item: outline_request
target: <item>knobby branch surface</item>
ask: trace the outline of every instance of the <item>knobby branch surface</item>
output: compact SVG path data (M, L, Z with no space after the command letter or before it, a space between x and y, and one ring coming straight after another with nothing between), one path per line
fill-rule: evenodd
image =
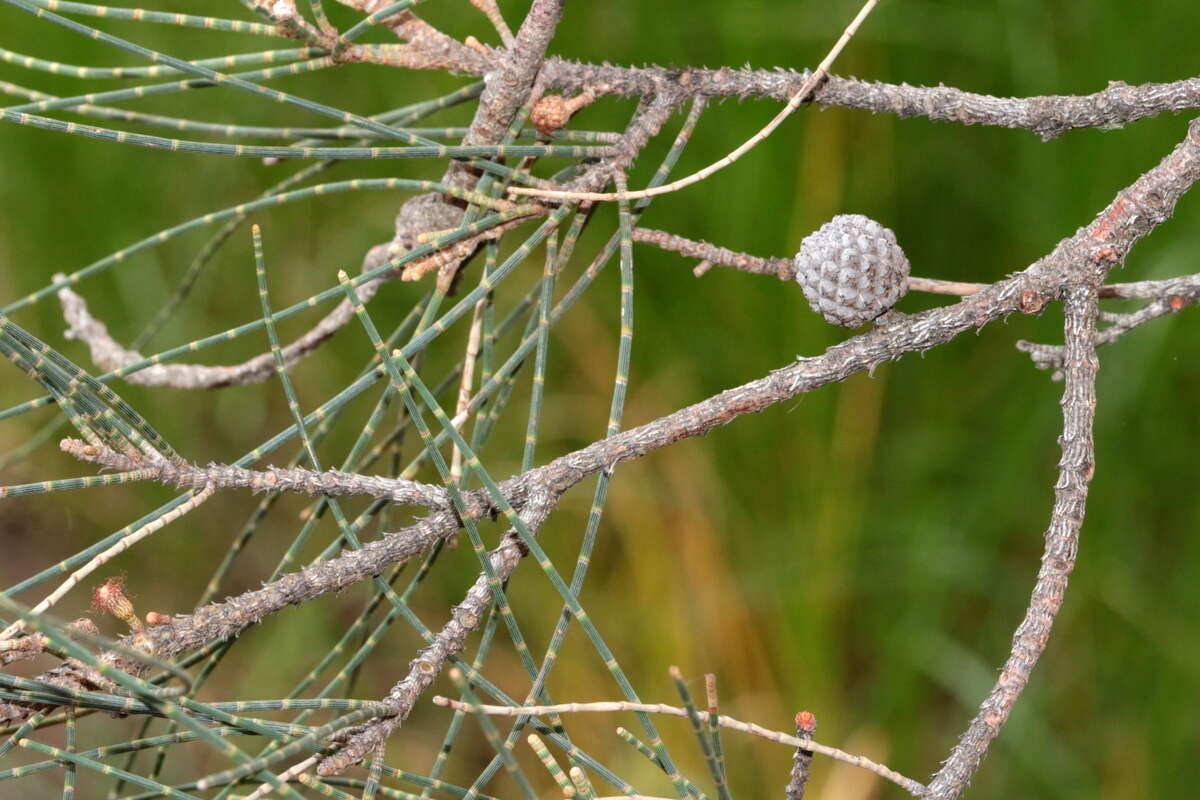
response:
M1171 279L1142 282L1135 284L1120 284L1102 287L1101 297L1112 296L1126 298L1151 298L1151 302L1137 311L1125 313L1101 312L1098 319L1109 325L1095 332L1094 343L1097 347L1112 344L1126 334L1147 323L1179 312L1200 302L1200 274ZM1017 349L1027 353L1038 368L1052 371L1052 378L1057 381L1062 378L1066 360L1065 346L1040 344L1021 340L1016 343ZM1117 290L1111 295L1104 292L1109 289Z
M945 86L929 87L866 81L830 75L813 91L811 103L890 114L903 118L922 117L937 121L1028 130L1047 140L1081 128L1115 129L1147 117L1200 108L1200 78L1135 85L1113 80L1105 89L1086 95L1050 95L1021 98L1001 98ZM538 78L546 91L593 92L596 96L612 95L642 97L668 90L681 98L767 98L785 102L796 94L812 74L807 70L764 69L632 67L583 63L553 57L547 58ZM504 57L505 50L467 48L438 58L430 45L427 65L416 68L447 69L481 76L495 69Z
M929 787L929 797L944 800L958 797L966 788L991 743L998 734L1029 681L1030 674L1047 645L1054 620L1062 606L1069 577L1074 568L1090 482L1096 465L1093 431L1096 403L1095 381L1098 365L1095 349L1095 324L1098 311L1097 286L1103 275L1103 267L1092 281L1085 273L1067 288L1063 299L1065 344L1062 449L1054 504L1038 577L1024 618L1014 635L1011 653L989 695Z
M515 114L527 102L546 56L546 50L556 30L565 6L565 0L535 0L517 33L513 44L485 76L486 85L473 120L463 140L464 144L496 144L502 139ZM475 179L469 168L459 162L452 162L443 181L448 185L470 187Z

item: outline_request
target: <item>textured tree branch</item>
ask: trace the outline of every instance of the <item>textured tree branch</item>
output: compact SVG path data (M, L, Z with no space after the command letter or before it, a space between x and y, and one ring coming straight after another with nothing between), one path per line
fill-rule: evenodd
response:
M1113 343L1127 333L1144 324L1178 312L1200 302L1200 274L1172 279L1102 287L1102 298L1104 289L1116 290L1115 297L1145 297L1146 295L1129 293L1153 291L1151 303L1136 311L1128 313L1100 313L1100 319L1111 324L1095 333L1095 343L1097 347ZM1040 344L1021 340L1016 343L1017 350L1028 353L1038 369L1052 370L1052 379L1061 380L1066 356L1064 346Z
M481 626L493 601L489 575L482 571L461 602L452 610L450 619L430 644L420 651L412 661L404 678L394 685L382 702L395 709L395 715L372 720L351 735L337 752L321 761L316 770L322 776L334 775L357 763L371 753L395 731L410 713L420 697L434 682L451 659L464 649L467 637ZM492 572L497 580L504 582L511 577L527 551L516 531L510 528L500 546L489 554ZM530 532L536 534L559 498L545 489L539 489L530 496L520 517Z
M928 87L865 81L831 75L813 93L812 103L890 114L903 118L922 117L937 121L1028 130L1047 140L1074 130L1090 128L1113 129L1151 116L1200 108L1200 77L1171 82L1130 85L1115 80L1104 89L1088 95L1050 95L1021 98L1001 98L944 86ZM784 102L793 97L810 75L809 71L717 68L713 69L615 66L573 62L559 58L548 58L538 76L546 90L591 91L598 95L645 96L669 90L681 100L692 98L768 98ZM404 66L415 68L448 69L480 76L496 68L504 51L483 48L478 50L459 45L463 49L451 55L433 46L419 56L411 51Z
M486 85L475 114L463 143L472 145L495 144L500 142L516 113L528 99L545 58L546 49L556 30L565 5L565 0L535 0L517 33L513 45L485 76ZM452 186L472 186L475 178L470 167L459 162L451 162L443 182Z
M228 464L211 463L203 467L184 462L175 462L162 459L152 463L148 460L125 455L74 439L63 439L59 448L77 458L117 471L138 471L146 473L146 478L179 488L198 489L249 489L252 493L271 492L286 492L325 497L357 495L389 500L393 504L422 506L435 510L450 510L451 504L448 493L443 488L400 478L390 478L331 470L317 472L301 468L281 468L272 466L262 470L252 470Z
M1090 481L1094 472L1095 452L1092 432L1096 405L1095 380L1098 367L1095 351L1095 325L1098 309L1097 287L1104 274L1102 266L1095 276L1080 275L1080 283L1067 289L1064 297L1065 371L1066 378L1062 400L1064 418L1058 480L1055 486L1055 502L1048 529L1040 569L1024 619L1014 635L1011 653L994 687L946 762L929 784L929 797L941 800L956 798L962 793L1028 683L1032 671L1047 644L1053 623L1061 607L1070 574L1074 567Z

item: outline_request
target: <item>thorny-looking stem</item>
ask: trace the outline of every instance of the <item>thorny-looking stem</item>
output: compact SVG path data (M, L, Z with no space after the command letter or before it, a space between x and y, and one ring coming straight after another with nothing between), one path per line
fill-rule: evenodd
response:
M1108 322L1109 326L1094 333L1096 347L1110 344L1141 325L1181 311L1200 302L1200 274L1159 281L1149 281L1136 284L1104 286L1101 290L1101 297L1106 296L1103 290L1114 289L1121 291L1125 285L1132 291L1154 290L1152 302L1142 308L1130 313L1099 313L1100 321ZM1047 345L1018 340L1017 349L1028 353L1037 368L1051 370L1053 380L1060 380L1065 362L1065 347L1058 345ZM1126 297L1144 296L1124 293L1117 296Z
M947 800L960 796L1027 684L1032 671L1047 644L1053 623L1061 607L1070 574L1074 568L1085 510L1089 483L1094 473L1093 425L1096 403L1095 379L1098 368L1095 349L1095 324L1098 310L1096 284L1085 281L1067 288L1063 301L1065 346L1062 451L1052 513L1040 569L1024 619L1014 635L1011 653L993 688L956 747L930 784L928 797Z
M566 0L535 0L517 33L514 41L495 72L486 77L486 87L481 97L477 111L464 140L463 144L494 144L500 141L513 117L528 99L545 58L546 50L556 30L562 15ZM452 162L443 181L449 186L468 186L474 182L470 168L458 162Z
M878 0L866 0L838 39L818 66L807 78L783 108L760 130L723 158L692 174L666 184L635 191L622 190L612 193L586 192L573 190L561 191L531 188L509 187L509 194L537 196L562 200L595 201L611 201L647 198L674 192L703 180L735 162L772 134L804 101L810 98L814 89L829 74L829 70L835 60L877 4Z

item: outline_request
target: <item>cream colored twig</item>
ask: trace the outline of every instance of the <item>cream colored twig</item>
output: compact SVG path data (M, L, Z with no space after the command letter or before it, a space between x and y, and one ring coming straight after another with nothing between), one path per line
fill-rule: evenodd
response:
M175 508L127 535L93 558L73 573L53 592L31 609L31 615L44 613L87 576L106 563L138 542L152 535L170 523L199 506L214 494L214 489L211 485L199 490L189 499ZM0 640L8 639L24 629L24 620L18 620L7 627L0 635Z
M469 0L472 5L485 14L495 29L505 48L511 48L515 40L515 36L502 15L495 0Z
M294 765L277 776L280 783L284 784L295 778L305 784L305 777L302 773L310 767L318 760L319 756L314 755L305 760ZM275 787L269 783L263 783L243 800L259 800L272 792Z
M673 192L703 180L736 161L768 137L806 100L821 81L827 76L834 61L879 1L867 0L815 71L806 80L781 111L757 133L725 157L694 173L662 186L633 191L620 191L611 193L577 192L539 189L526 187L512 187L508 189L509 194L553 198L564 200L611 201L627 200L651 197Z
M466 414L472 394L475 367L480 348L484 310L488 300L482 298L476 304L463 364L462 373L456 408L455 419ZM462 477L463 454L456 444L452 453L450 477L452 483L457 484Z
M595 712L603 713L624 712L636 712L688 717L687 709L668 705L609 701L582 703L570 703L540 706L514 706L471 704L436 695L432 701L437 705L469 713L480 713L499 716L540 716L552 714ZM883 765L861 756L848 753L837 748L762 727L756 724L740 721L721 714L717 719L720 726L759 737L794 748L802 748L870 771L902 787L914 796L923 797L927 791L925 786Z

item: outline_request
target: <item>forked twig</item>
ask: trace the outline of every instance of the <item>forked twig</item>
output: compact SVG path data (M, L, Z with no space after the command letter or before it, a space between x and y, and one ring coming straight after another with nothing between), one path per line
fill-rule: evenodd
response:
M1097 285L1104 274L1102 270L1094 282L1085 276L1079 285L1068 288L1063 299L1065 346L1062 452L1055 492L1055 502L1045 540L1041 566L1024 619L1014 634L1011 653L990 693L983 702L978 713L929 785L929 796L938 800L952 800L963 792L1027 684L1032 671L1045 648L1054 621L1062 605L1070 573L1074 568L1089 486L1094 471L1095 455L1093 429L1096 401L1095 380L1098 367L1095 350L1095 327L1098 309Z
M739 159L768 137L807 99L818 84L827 76L834 61L879 1L867 0L819 65L809 76L780 112L757 133L722 159L690 175L663 185L635 191L620 191L611 193L562 191L522 187L510 187L509 194L553 198L561 200L611 201L647 198L674 192L703 180Z
M172 522L193 510L213 496L215 492L212 486L207 485L198 489L188 500L123 537L76 570L52 592L30 610L32 614L41 614L50 608L86 577L137 543L159 531ZM24 629L25 621L21 619L14 622L0 633L0 640L8 639Z

